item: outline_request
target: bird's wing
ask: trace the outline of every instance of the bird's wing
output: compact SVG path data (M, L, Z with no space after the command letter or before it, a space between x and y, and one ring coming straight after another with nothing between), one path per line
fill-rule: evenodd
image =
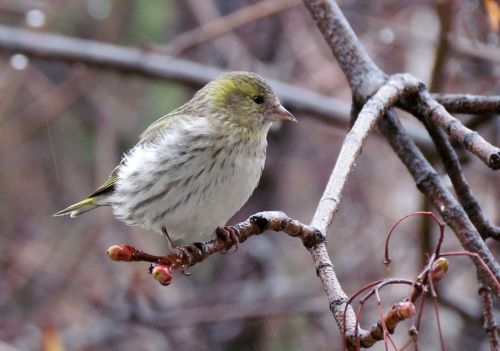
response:
M120 165L118 165L112 172L106 181L100 186L90 195L89 194L89 198L94 197L101 195L106 194L113 191L116 183L118 179L118 173Z
M140 135L139 140L139 144L146 143L152 141L159 135L161 131L167 130L171 124L173 124L175 120L182 118L187 112L186 106L181 106L181 107L164 116L160 118L154 122ZM113 191L116 183L118 179L118 175L119 169L122 163L120 163L112 172L106 181L92 193L89 197L94 197L100 195L106 194Z
M161 132L168 130L170 126L174 124L176 121L193 114L191 110L186 103L185 105L182 106L153 122L139 137L139 144L146 143L152 141L161 134Z
M171 118L170 114L169 114L162 117L154 122L150 125L148 127L140 136L139 139L139 143L145 143L151 141L156 137L160 134L158 133L165 128L168 128L168 126L171 122L172 118Z
M162 117L154 122L140 135L139 140L139 144L144 143L151 141L160 134L159 132L168 128L178 116L182 114L180 111L176 110ZM119 169L122 164L123 160L112 172L106 181L93 192L89 197L94 197L112 192L118 179L118 175Z

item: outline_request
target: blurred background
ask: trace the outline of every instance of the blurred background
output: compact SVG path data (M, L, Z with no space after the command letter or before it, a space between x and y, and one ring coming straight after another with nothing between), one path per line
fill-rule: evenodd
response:
M159 255L168 250L164 238L116 221L109 208L99 209L76 219L51 217L54 212L86 196L103 181L149 123L188 100L197 89L193 86L100 68L92 68L76 62L38 59L0 48L0 350L339 350L341 339L309 254L298 240L273 232L246 241L235 254L217 255L192 268L190 278L177 274L171 287L161 287L147 273L147 263L122 264L110 261L105 254L109 245L127 243ZM248 70L338 99L339 109L349 111L350 91L344 76L300 0L146 0L0 0L0 24L155 51L226 70ZM399 0L381 1L345 0L338 3L372 57L387 73L410 72L429 84L433 92L500 95L500 48L494 13L486 9L490 1L465 0L421 1ZM341 283L349 296L369 282L388 276L414 278L424 263L424 254L433 244L437 228L423 218L413 218L401 225L391 245L394 263L388 272L382 263L384 239L392 224L405 214L428 207L401 163L378 134L371 134L345 190L341 210L329 231L328 247ZM335 161L346 130L347 114L334 116L334 123L312 112L304 113L289 106L301 123L276 126L270 134L266 168L255 194L230 223L235 223L260 210L280 210L306 223L310 221ZM439 308L445 344L452 350L489 349L482 326L475 271L467 258L453 258L448 276L440 284ZM489 220L499 225L499 176L459 149L466 174ZM497 146L500 142L500 118L491 116L457 116ZM431 304L424 311L420 342L423 350L438 349L439 337ZM427 137L416 121L402 114L402 120L428 156L441 172L442 168ZM386 309L405 297L408 289L394 286L382 292L383 305ZM368 304L362 319L367 329L378 319L375 304ZM449 229L444 243L447 250L462 249ZM396 340L402 343L407 337L409 322L398 327ZM498 258L499 244L487 242ZM383 342L372 349L383 350Z

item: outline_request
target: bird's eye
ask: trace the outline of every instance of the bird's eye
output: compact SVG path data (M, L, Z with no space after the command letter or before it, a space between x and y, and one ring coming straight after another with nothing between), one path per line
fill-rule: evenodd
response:
M256 104L262 104L264 101L264 97L260 95L256 95L258 96L253 96L252 99Z

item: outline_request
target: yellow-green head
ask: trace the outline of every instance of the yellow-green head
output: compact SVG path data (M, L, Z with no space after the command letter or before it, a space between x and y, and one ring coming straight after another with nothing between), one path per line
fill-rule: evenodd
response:
M233 124L246 129L260 128L274 121L283 120L296 121L292 114L281 105L277 96L263 78L254 73L246 72L229 72L221 75L209 83L199 91L192 100L193 104L206 104L210 105L211 114L216 118L222 119Z

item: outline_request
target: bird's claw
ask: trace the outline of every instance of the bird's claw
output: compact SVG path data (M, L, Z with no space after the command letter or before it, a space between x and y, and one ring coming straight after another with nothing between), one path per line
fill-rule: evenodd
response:
M238 232L236 228L232 226L227 226L225 227L221 227L217 228L216 233L216 234L218 238L223 240L228 243L232 242L235 248L234 251L238 251L240 241L238 236ZM221 253L225 254L228 250L225 250Z
M190 266L191 262L191 255L188 248L184 247L179 247L173 242L168 233L168 232L165 227L162 227L161 229L167 240L168 247L170 251L171 252L175 254L179 259L179 260L183 260L184 257L187 257L187 266ZM192 272L188 272L186 267L185 268L181 270L181 273L186 276L190 276Z
M187 267L191 265L191 261L192 257L190 250L187 247L184 246L180 247L175 247L171 248L170 252L176 255L179 261L183 261L185 260L187 261L185 265Z
M186 276L190 276L192 272L188 272L187 269L189 267L193 264L193 258L196 258L197 255L204 255L203 243L196 242L191 244L179 247L177 246L171 249L171 253L175 254L180 262L182 262L182 268L181 273Z

